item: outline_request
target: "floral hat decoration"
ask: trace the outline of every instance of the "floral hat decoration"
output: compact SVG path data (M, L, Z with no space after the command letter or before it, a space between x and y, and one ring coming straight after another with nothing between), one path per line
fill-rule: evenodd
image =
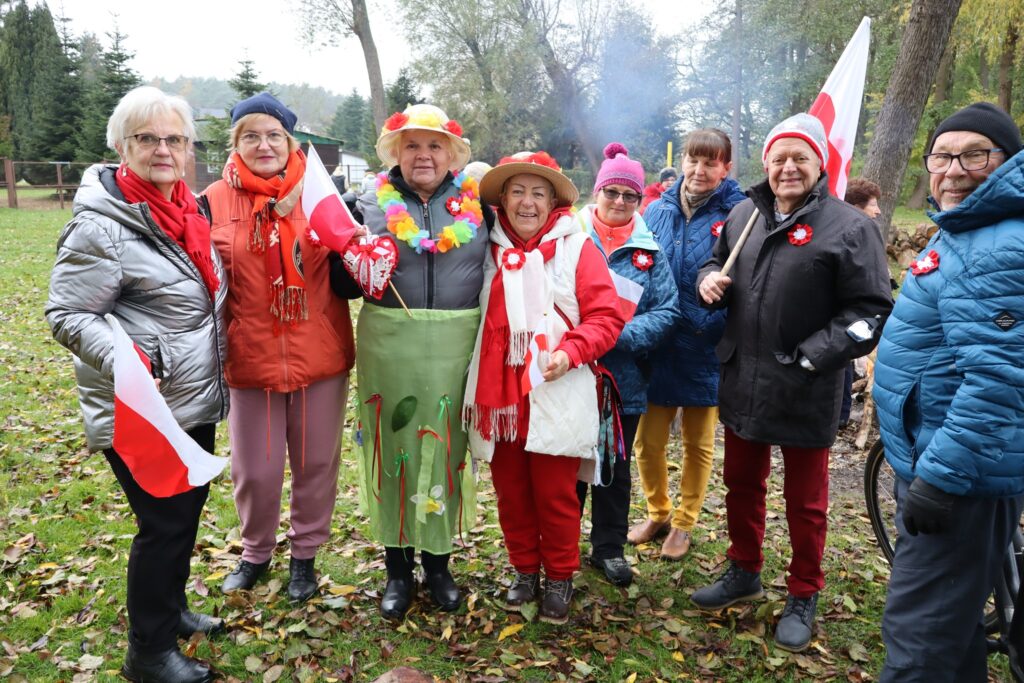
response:
M501 159L496 166L487 172L480 181L480 197L484 202L493 206L499 205L501 193L508 179L516 175L525 174L537 175L547 180L553 185L557 201L557 206L562 207L572 206L579 199L579 192L571 180L561 172L561 168L552 156L543 151L534 152L524 151Z
M398 147L403 130L426 130L443 134L448 138L453 156L451 170L464 168L470 157L470 144L468 139L462 137L463 129L454 119L450 119L439 107L427 104L416 104L407 106L404 112L396 112L385 121L376 144L377 157L390 168L398 163Z

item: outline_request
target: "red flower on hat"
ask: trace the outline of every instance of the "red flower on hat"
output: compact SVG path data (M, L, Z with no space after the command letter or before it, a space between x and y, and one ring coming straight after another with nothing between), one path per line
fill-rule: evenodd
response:
M525 254L523 250L515 248L505 250L502 256L502 265L506 270L513 271L522 269L525 264Z
M724 225L724 221L718 221L713 223L710 227L711 235L716 238L720 236L722 229Z
M458 215L461 211L461 203L458 197L453 196L448 199L445 204L448 212L454 216Z
M927 254L914 261L911 266L911 273L916 276L926 274L933 271L938 268L939 262L939 254L934 250L930 250Z
M389 131L394 131L403 127L409 121L409 117L403 113L399 112L396 112L384 122L384 128Z
M463 133L462 127L454 120L450 119L445 125L444 123L444 129L450 133L458 137L461 137Z
M813 235L813 230L811 226L804 224L796 224L787 233L789 242L796 246L801 246L810 242Z
M561 169L556 160L547 153L543 151L531 153L522 152L512 156L500 158L498 166L510 163L531 163L545 166L560 172Z
M642 249L636 249L633 253L632 258L632 262L635 267L641 271L645 271L651 268L654 260L650 253Z

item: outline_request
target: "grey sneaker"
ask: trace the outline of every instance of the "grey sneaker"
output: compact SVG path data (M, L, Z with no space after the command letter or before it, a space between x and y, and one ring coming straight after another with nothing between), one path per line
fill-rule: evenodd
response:
M711 585L699 589L691 595L691 600L697 607L707 610L719 610L741 601L750 601L760 599L764 595L759 573L749 572L743 569L733 561L721 577Z
M793 652L801 652L807 648L812 638L818 593L806 598L799 598L792 595L788 596L784 610L776 627L775 638L776 645L782 649Z

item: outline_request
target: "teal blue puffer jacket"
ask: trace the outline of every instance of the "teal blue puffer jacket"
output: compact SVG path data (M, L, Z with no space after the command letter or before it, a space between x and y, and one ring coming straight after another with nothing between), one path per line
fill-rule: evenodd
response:
M613 375L621 396L624 415L634 415L646 412L648 384L651 377L650 353L662 343L679 321L679 300L670 265L641 216L635 213L635 224L632 234L625 244L606 256L610 270L619 276L640 284L644 288L633 318L627 322L613 349L599 360ZM600 241L594 230L591 217L596 205L587 205L576 215L582 226L604 255ZM637 258L641 253L645 259Z
M979 497L1017 496L1024 493L1024 151L1002 165L958 207L931 216L940 228L909 272L878 347L874 394L886 456L898 475L909 481L917 476L951 494Z

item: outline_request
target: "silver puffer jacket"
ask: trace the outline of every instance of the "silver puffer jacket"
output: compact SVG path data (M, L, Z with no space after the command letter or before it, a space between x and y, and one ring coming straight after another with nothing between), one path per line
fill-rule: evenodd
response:
M161 379L160 391L183 430L220 421L228 412L228 395L222 371L226 345L222 316L227 284L217 250L210 246L220 285L214 304L197 269L183 250L153 220L146 204L127 204L115 182L116 166L94 165L85 174L74 201L73 216L59 237L57 257L51 276L46 315L55 340L72 351L88 445L92 451L111 448L113 425L112 331L103 316L110 312L153 363L155 376Z

